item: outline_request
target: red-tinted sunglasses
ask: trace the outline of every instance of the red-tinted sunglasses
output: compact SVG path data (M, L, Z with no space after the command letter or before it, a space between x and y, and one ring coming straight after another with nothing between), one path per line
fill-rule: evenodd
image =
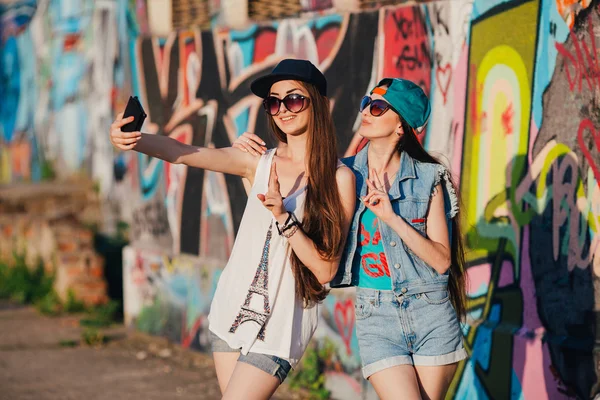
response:
M375 117L381 116L390 109L390 105L386 101L379 99L374 100L369 96L364 96L361 101L360 106L360 112L362 112L366 107L370 105L370 114Z
M309 102L309 98L302 95L295 93L293 93L286 96L282 99L273 96L269 96L264 99L263 105L267 113L272 116L275 116L279 114L281 104L283 103L287 110L294 113L298 113L304 110L307 106Z

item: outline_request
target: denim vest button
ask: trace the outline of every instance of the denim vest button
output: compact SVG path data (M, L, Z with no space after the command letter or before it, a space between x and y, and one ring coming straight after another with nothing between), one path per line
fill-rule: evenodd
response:
M397 270L398 269L400 268L400 264L399 263L395 263L394 266Z
M396 242L395 241L391 241L390 244L390 246L395 247L396 246Z

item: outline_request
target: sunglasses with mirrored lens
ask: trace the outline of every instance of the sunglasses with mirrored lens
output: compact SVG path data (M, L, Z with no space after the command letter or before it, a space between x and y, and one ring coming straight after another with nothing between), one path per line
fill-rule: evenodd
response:
M263 105L267 113L272 116L275 116L279 114L281 103L283 103L287 110L294 113L298 113L304 110L308 103L310 99L302 95L295 93L293 93L286 96L282 99L273 96L269 96L264 99Z
M366 107L370 105L370 112L372 116L378 117L382 115L389 109L390 109L390 105L386 101L379 99L374 100L369 96L364 96L361 101L360 106L360 112L362 112Z

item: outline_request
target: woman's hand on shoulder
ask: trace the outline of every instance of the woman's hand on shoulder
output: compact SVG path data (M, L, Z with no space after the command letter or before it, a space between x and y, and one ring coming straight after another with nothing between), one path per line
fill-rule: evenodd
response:
M254 134L250 132L245 132L241 135L240 135L232 145L232 147L243 151L251 154L255 156L259 156L264 155L267 149L266 144L261 138Z

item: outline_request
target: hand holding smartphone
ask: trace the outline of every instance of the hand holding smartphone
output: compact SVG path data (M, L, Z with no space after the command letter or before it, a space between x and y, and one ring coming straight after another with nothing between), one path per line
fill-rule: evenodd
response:
M140 131L147 115L144 110L137 96L130 96L123 115L123 119L133 116L134 120L128 123L121 127L121 131L126 132L131 132Z

